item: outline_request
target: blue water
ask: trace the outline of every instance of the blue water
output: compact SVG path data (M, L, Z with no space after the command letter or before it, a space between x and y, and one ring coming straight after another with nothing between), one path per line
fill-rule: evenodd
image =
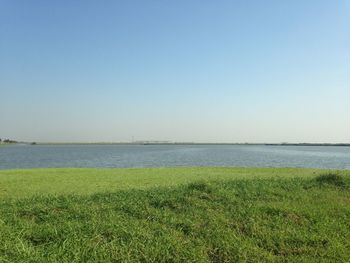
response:
M0 169L55 167L144 167L195 166L238 166L243 167L247 166L258 167L301 167L339 169L350 169L350 147L316 146L265 146L261 145L257 146L249 145L37 145L33 146L29 145L13 145L9 146L0 147Z

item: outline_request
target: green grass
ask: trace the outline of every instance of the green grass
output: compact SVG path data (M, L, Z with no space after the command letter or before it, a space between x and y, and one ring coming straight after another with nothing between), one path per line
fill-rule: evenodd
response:
M223 180L240 179L290 177L300 177L304 178L312 176L322 171L316 169L268 168L222 168L204 167L202 168L194 167L192 168L162 168L120 169L76 169L72 168L62 169L40 169L18 170L0 170L0 198L13 198L28 197L34 195L61 194L89 194L122 190L139 189L146 189L158 187L170 187L193 182L200 180Z
M350 171L327 171L307 169L207 168L161 168L155 169L45 169L0 171L0 262L349 262L350 256Z

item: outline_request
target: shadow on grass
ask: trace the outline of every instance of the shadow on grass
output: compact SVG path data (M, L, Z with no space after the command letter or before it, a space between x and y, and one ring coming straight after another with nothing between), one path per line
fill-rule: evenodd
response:
M347 184L342 176L341 176L334 172L327 172L329 173L322 174L316 177L315 180L318 184L322 186L331 185L342 188L347 188Z

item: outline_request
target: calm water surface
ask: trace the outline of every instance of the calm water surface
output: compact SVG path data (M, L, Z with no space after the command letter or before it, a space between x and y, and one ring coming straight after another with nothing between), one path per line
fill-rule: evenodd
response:
M350 147L312 146L250 146L246 145L242 146L238 145L37 145L33 146L27 145L15 145L0 147L0 169L51 167L152 167L179 166L239 166L268 167L299 167L322 168L350 169Z

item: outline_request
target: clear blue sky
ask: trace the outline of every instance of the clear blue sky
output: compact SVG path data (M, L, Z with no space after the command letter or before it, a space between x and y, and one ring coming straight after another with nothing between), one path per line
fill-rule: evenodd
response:
M129 1L34 1L0 0L0 137L32 141L130 141L133 135L136 140L155 140L224 142L350 142L350 0L230 1L189 0Z

